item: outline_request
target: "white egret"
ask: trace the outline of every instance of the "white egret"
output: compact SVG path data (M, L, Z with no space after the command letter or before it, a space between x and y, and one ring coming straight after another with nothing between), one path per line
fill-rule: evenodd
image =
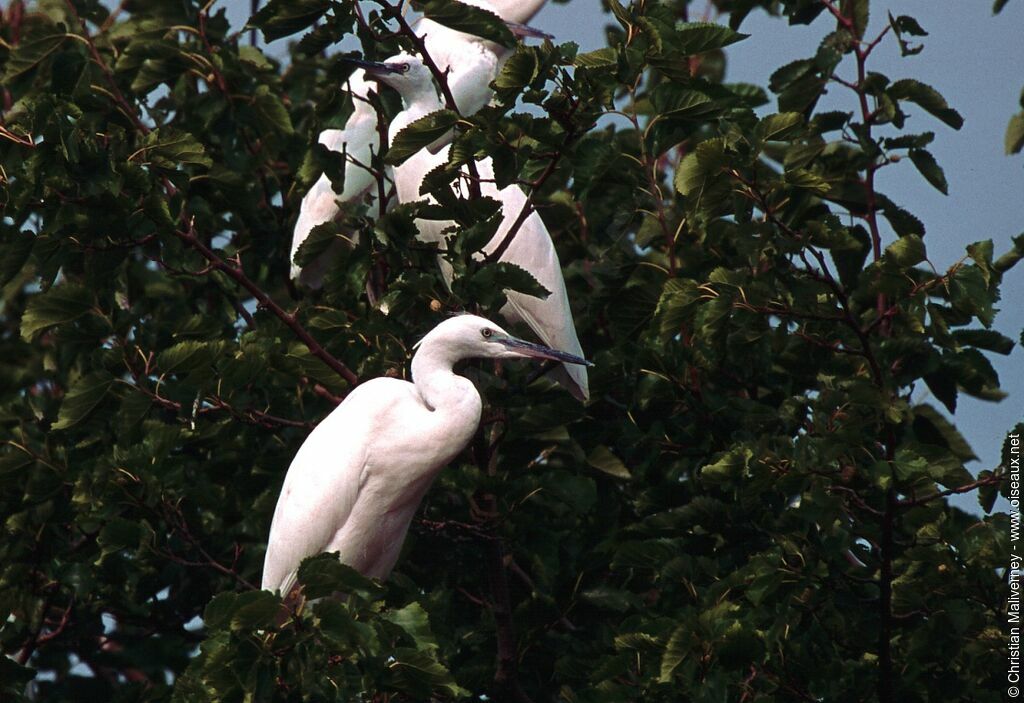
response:
M312 431L295 456L285 478L271 526L261 588L290 594L301 559L326 551L339 551L341 560L368 577L385 578L395 564L412 517L437 473L469 443L477 428L483 403L472 382L453 372L453 364L467 358L530 358L551 359L577 364L589 364L585 359L512 337L496 324L477 316L463 315L442 321L421 340L411 362L412 382L383 377L361 384Z
M510 322L524 321L547 345L582 356L559 260L549 233L541 217L534 210L522 223L498 260L515 264L527 270L550 294L545 300L513 291L505 291L508 302L500 312ZM375 66L366 66L366 77L384 82L397 90L402 98L405 109L392 120L389 129L389 139L416 120L442 108L431 73L419 57L401 54ZM483 254L489 254L502 243L527 203L527 196L515 183L499 190L495 184L492 159L486 158L476 163L482 196L494 198L502 203L503 220L493 238L483 248ZM421 200L420 187L425 175L448 160L449 147L435 154L424 148L394 169L394 177L399 203ZM552 372L553 376L581 401L589 397L587 372L583 367L564 364ZM444 230L453 226L453 222L417 219L419 238L445 248ZM441 259L442 272L449 283L452 275L451 265Z
M375 177L369 167L374 153L380 150L376 112L367 100L372 84L366 82L362 69L357 69L347 82L354 102L354 110L342 130L332 129L321 131L318 141L330 150L347 154L343 193L336 192L326 175L322 175L302 200L290 251L291 277L311 288L320 288L329 263L336 250L330 250L303 269L294 263L295 254L315 226L335 220L340 211L339 202L350 202L365 196L375 185ZM415 26L416 33L423 38L426 50L441 71L447 71L447 82L460 112L465 115L472 114L487 104L491 97L489 85L495 78L509 52L505 48L481 38L456 31L423 17ZM546 0L525 0L521 2L488 2L484 0L462 0L467 4L488 10L509 21L513 32L519 34L537 33L519 24L535 14Z
M294 261L295 254L315 226L335 220L340 211L339 202L351 202L363 197L374 187L376 180L370 166L373 153L380 151L377 114L368 100L369 91L374 85L365 80L363 69L356 69L347 82L352 96L354 109L343 129L328 129L321 132L318 142L332 151L347 154L344 177L344 190L340 193L336 192L327 176L323 173L303 198L293 234L290 256L292 278L309 287L319 289L331 258L338 252L330 250L316 260L301 268Z

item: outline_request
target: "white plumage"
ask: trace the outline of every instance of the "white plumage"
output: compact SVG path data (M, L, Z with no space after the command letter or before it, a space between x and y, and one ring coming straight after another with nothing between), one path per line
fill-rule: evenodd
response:
M508 302L500 312L510 322L523 321L549 346L582 356L558 256L544 222L536 212L532 212L522 224L499 260L515 264L527 270L551 294L544 299L506 290ZM402 54L380 65L382 70L367 68L367 78L379 80L395 88L402 96L405 109L394 118L389 128L389 139L416 120L442 108L431 73L418 57ZM484 158L475 165L481 179L480 190L482 196L494 198L502 203L503 220L492 240L482 248L485 255L493 252L504 239L526 204L527 196L515 183L499 190L495 184L491 158ZM422 149L393 170L399 203L421 200L420 187L425 175L448 160L449 147L435 154ZM564 364L552 374L580 400L585 400L590 396L586 368ZM451 221L416 220L420 239L445 247L444 230L454 225ZM452 274L450 265L442 259L441 264L446 281L450 282Z
M329 263L336 251L330 250L302 270L293 262L297 251L315 226L334 220L340 211L337 201L348 202L366 195L376 183L371 172L357 163L369 166L372 154L380 152L376 113L367 101L372 84L366 82L362 69L357 69L348 81L355 108L343 129L323 130L318 141L329 149L341 153L346 151L350 158L346 164L344 192L340 193L334 191L329 179L323 174L303 198L294 230L290 252L291 277L310 288L320 288ZM508 52L502 47L477 37L455 31L424 17L415 26L416 33L423 37L426 49L441 71L448 71L448 84L460 112L465 115L472 114L487 104L491 97L489 85L497 75ZM546 0L527 0L521 2L474 0L462 0L467 4L488 9L509 22L524 22L535 14Z
M385 578L394 566L413 515L437 473L469 443L478 425L483 402L471 381L452 372L453 364L465 358L542 358L586 364L584 359L511 337L497 325L477 316L465 315L443 321L422 339L412 361L412 382L378 377L359 386L305 439L287 472L273 518L263 572L262 588L288 594L294 585L300 560L325 551L339 551L341 560L368 577Z

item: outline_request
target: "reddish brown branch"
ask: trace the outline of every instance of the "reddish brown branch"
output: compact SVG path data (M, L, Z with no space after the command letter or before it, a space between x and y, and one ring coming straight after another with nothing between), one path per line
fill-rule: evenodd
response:
M225 274L253 295L261 307L270 311L288 327L304 344L312 355L323 361L326 365L345 379L353 387L359 383L358 377L342 362L326 351L298 321L294 314L287 312L275 302L237 266L227 263L195 235L195 229L190 225L188 230L175 230L175 235L189 246L197 251L215 268Z

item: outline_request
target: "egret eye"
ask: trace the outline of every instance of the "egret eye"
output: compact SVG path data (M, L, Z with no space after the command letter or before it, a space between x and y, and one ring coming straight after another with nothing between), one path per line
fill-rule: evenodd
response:
M401 63L396 66L400 73L406 74L410 69L410 65L407 63Z
M481 331L482 336L486 339L490 338L492 336L493 332L490 328L483 328Z

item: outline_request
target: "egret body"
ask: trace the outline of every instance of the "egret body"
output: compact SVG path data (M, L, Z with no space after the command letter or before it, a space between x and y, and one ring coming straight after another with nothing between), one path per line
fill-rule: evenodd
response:
M393 568L414 513L438 472L469 443L479 424L482 401L471 381L453 372L453 364L467 358L540 358L587 365L585 359L514 338L489 320L465 314L440 323L421 340L411 364L413 382L379 377L356 387L337 408L313 430L298 451L286 475L273 518L263 572L262 589L291 592L301 559L326 551L339 551L341 560L368 577L385 578Z
M295 225L290 253L291 277L311 288L320 288L328 265L336 251L329 250L317 260L301 268L293 262L297 251L315 226L334 220L340 212L338 202L348 202L365 196L374 186L376 179L368 167L373 154L379 152L380 146L377 128L377 115L367 99L372 85L365 80L363 70L359 69L353 73L348 82L355 108L343 129L323 130L318 141L330 150L348 154L343 193L336 192L328 178L323 174L302 200L299 216ZM497 75L509 52L505 48L481 38L456 31L423 17L415 26L415 32L423 38L427 52L441 71L448 71L447 82L460 112L465 115L472 114L487 104L491 97L489 85ZM525 0L521 2L492 3L485 0L462 0L468 4L489 10L509 21L519 23L533 16L546 0Z
M532 211L516 232L499 260L515 264L527 270L551 295L543 299L509 290L504 291L509 302L499 312L511 322L523 321L549 346L582 356L559 260L549 233L541 217ZM431 73L419 58L406 54L401 54L374 68L367 68L367 78L379 80L395 88L401 95L405 109L394 118L389 128L389 140L414 121L442 108ZM494 236L483 248L483 254L489 254L501 244L527 203L527 195L514 183L499 190L494 183L493 163L489 157L476 163L482 196L494 198L502 204L503 219ZM422 149L393 170L398 202L405 203L421 199L420 186L426 173L448 161L449 147L433 154L427 149ZM554 377L580 400L586 400L589 394L587 371L582 367L564 364L553 372ZM444 230L453 226L454 222L417 219L419 238L445 248ZM441 258L441 267L446 281L450 283L452 275L451 265Z

